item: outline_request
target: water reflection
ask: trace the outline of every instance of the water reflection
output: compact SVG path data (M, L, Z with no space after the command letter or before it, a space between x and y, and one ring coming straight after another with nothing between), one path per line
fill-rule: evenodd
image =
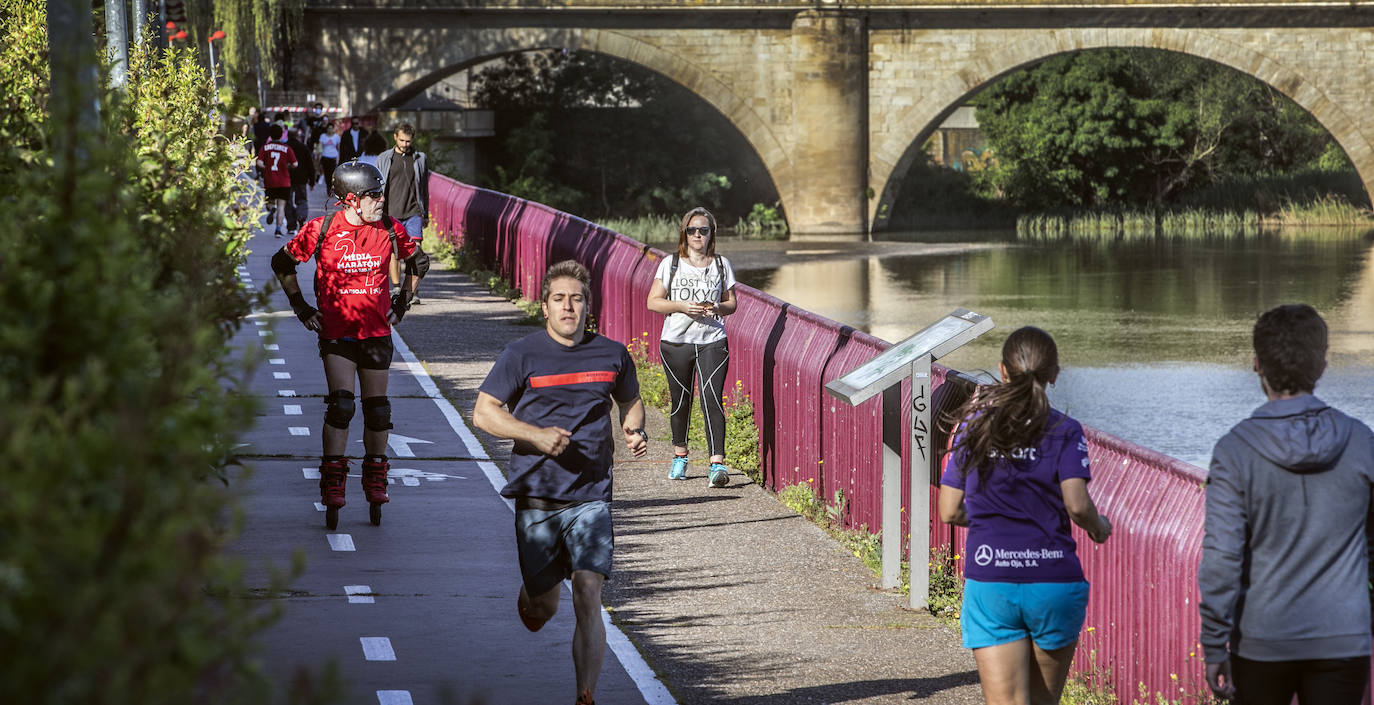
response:
M740 281L808 309L890 340L900 340L954 308L966 307L992 317L998 328L944 361L961 369L995 369L1002 340L1009 331L1027 323L1048 329L1058 340L1065 372L1053 393L1055 402L1091 424L1192 462L1204 464L1216 439L1263 400L1250 368L1250 331L1257 314L1279 303L1300 301L1314 305L1331 326L1331 365L1318 390L1320 396L1367 421L1374 420L1374 263L1370 256L1374 233L1306 230L1236 237L1033 242L991 249L926 256L873 256L805 261L737 272ZM786 243L779 243L776 260L788 262Z

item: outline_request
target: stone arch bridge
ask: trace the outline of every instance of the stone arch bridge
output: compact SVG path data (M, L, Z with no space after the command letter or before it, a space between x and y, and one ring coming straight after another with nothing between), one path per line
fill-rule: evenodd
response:
M1056 54L1105 47L1144 47L1180 52L1216 61L1262 80L1294 100L1328 129L1356 166L1367 191L1374 186L1374 0L1340 2L1197 0L1099 0L1095 2L990 0L816 2L697 0L372 0L343 3L309 0L304 11L304 44L297 57L319 89L336 90L345 109L358 113L397 105L446 76L501 55L537 49L589 50L639 64L672 79L716 108L747 138L773 179L792 230L799 235L881 231L901 181L927 137L951 111L998 77Z

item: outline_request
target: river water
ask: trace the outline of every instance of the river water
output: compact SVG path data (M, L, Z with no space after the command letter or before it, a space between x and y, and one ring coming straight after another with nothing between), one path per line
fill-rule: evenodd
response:
M995 370L1005 334L1025 324L1049 330L1059 345L1062 373L1050 392L1053 405L1090 425L1205 468L1216 439L1265 400L1251 365L1250 331L1258 314L1279 303L1309 302L1325 317L1331 330L1329 365L1316 390L1321 399L1374 425L1374 231L1304 229L1244 236L1018 242L1010 232L887 235L882 242L763 242L722 239L718 250L733 261L739 281L801 307L896 343L960 306L992 317L997 328L940 362L963 371Z

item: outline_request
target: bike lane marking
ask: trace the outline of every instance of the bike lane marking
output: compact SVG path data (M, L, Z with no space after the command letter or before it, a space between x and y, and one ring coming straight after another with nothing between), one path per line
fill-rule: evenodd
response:
M344 588L349 604L375 604L375 598L370 587L366 585L346 585Z
M365 660L372 661L396 661L397 659L389 638L385 637L359 637L364 654Z
M376 691L379 705L414 705L409 691L399 690Z

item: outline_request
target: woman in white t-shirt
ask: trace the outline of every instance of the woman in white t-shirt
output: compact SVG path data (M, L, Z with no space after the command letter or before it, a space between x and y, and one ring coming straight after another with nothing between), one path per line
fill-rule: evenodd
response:
M660 263L647 300L648 309L666 316L660 343L660 352L671 395L670 418L675 456L670 467L669 479L685 480L688 461L687 435L695 380L700 387L710 461L708 481L711 487L724 487L729 481L724 459L725 420L722 397L729 355L723 316L736 312L737 304L734 289L736 282L729 260L715 254L716 220L707 209L697 207L685 214L681 222L677 252Z
M319 137L320 154L320 166L326 186L332 184L333 171L338 166L339 148L341 139L337 132L337 127L334 121L329 121L326 126L324 134Z

